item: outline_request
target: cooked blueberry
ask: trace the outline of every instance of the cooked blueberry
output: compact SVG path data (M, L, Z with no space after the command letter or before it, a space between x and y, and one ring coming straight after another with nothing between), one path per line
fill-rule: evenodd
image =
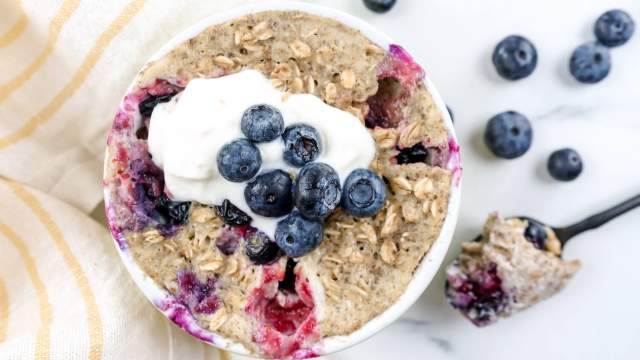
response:
M274 170L258 176L247 184L244 191L245 200L252 211L260 215L268 217L278 217L283 216L290 212L293 206L293 199L292 192L293 184L289 174L281 170Z
M247 232L247 227L243 226L227 226L222 229L215 240L215 246L219 249L221 253L228 256L233 254L236 250L240 242L240 240L244 238Z
M285 148L283 156L285 161L292 166L301 167L310 162L314 161L318 156L321 150L320 134L311 126L303 124L295 124L286 128L282 136Z
M259 231L253 231L249 233L248 232L245 244L245 253L250 260L259 265L269 264L274 262L280 257L280 249L277 244L273 241L265 234Z
M486 127L484 135L484 141L488 147L496 156L507 159L513 159L521 156L527 152L532 143L533 132L530 124L527 118L521 114L514 111L508 111L499 114L490 119Z
M217 164L220 174L226 179L233 182L240 182L248 180L257 174L262 162L260 152L256 146L246 139L236 139L222 147L217 155Z
M287 290L295 293L295 285L296 275L294 270L297 263L294 259L290 258L287 261L285 271L285 276L283 280L278 283L278 290Z
M252 220L250 216L249 216L229 201L230 200L224 199L221 205L215 206L215 210L218 215L222 219L225 224L232 226L237 226L249 224Z
M536 221L527 218L528 225L524 233L525 238L530 242L537 248L542 250L546 249L547 238L546 227L542 224Z
M548 160L547 167L551 176L557 180L564 181L571 181L577 178L581 173L583 169L583 163L581 157L574 149L566 148L555 151L551 154Z
M371 171L366 169L356 169L350 173L345 182L343 189L341 205L343 209L352 215L359 217L367 217L377 214L384 205L386 198L386 188L384 182L378 175Z
M163 194L156 200L155 209L160 216L156 219L163 225L177 225L184 224L188 218L190 206L190 202L180 202L171 200L165 195Z
M596 83L604 79L609 74L611 67L611 60L609 50L607 47L594 42L584 44L578 47L573 53L570 60L570 71L574 78L580 82L589 84Z
M413 146L408 148L400 149L400 151L396 157L397 164L406 164L422 162L426 162L428 157L428 151L422 143L418 143Z
M625 44L633 35L635 28L635 23L629 14L622 10L610 10L601 15L596 22L594 28L594 32L599 42L606 46L611 47L619 46Z
M244 135L250 140L254 142L268 142L276 139L283 133L284 125L284 121L281 113L275 108L266 104L260 104L249 107L243 114L241 121L241 129Z
M364 0L364 3L367 8L372 11L378 13L384 13L388 11L395 5L396 1L397 0Z
M311 219L322 219L330 214L336 208L340 201L341 193L341 188L338 175L332 167L323 163L311 163L304 166L300 171L294 187L294 204L303 215Z
M294 210L290 215L278 222L275 235L276 242L281 249L285 252L287 256L294 257L299 257L308 253L317 247L322 240L323 232L323 225L321 221L306 218L298 211Z
M515 35L511 35L500 41L494 50L492 58L493 63L498 73L504 78L510 80L516 80L524 78L530 75L534 70L537 64L537 51L533 44L527 39L521 36Z
M171 100L175 95L175 93L169 93L171 94L157 95L151 95L144 100L139 104L139 111L142 117L150 117L152 114L154 108L160 103L165 103Z

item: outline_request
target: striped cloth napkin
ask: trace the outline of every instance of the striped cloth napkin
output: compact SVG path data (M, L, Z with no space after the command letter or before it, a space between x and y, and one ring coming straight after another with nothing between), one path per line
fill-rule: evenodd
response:
M208 15L250 0L108 0L0 0L0 359L229 359L230 355L198 342L175 327L154 309L134 286L119 259L106 228L88 215L98 207L102 199L101 182L102 164L107 132L116 108L130 81L149 56L180 30Z

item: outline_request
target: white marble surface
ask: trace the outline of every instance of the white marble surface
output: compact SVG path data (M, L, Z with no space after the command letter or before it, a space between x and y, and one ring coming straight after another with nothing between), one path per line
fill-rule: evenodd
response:
M640 2L636 0L520 0L399 0L392 12L377 16L363 9L360 0L328 0L315 2L339 8L364 19L388 33L411 52L424 66L455 114L455 122L463 152L464 182L461 216L448 261L458 253L460 243L478 234L488 211L497 210L506 215L529 214L555 225L565 225L640 192L640 32L625 46L612 50L613 68L609 77L598 85L579 85L568 76L568 59L574 47L593 38L591 30L594 20L605 10L618 7L628 10L640 25ZM565 258L581 258L584 267L562 293L528 311L485 329L476 329L447 305L443 295L444 277L440 274L420 299L402 319L362 344L327 358L334 360L359 359L636 359L640 358L640 301L639 239L640 209L601 228L576 238L566 247ZM510 109L517 110L529 116L534 128L533 148L522 158L512 161L497 160L489 155L480 139L485 123L494 113ZM539 52L539 65L531 77L514 83L501 80L492 68L489 55L500 38L513 33L523 34L534 42ZM576 147L584 157L585 171L577 181L565 184L552 181L545 171L546 158L552 150L566 146Z

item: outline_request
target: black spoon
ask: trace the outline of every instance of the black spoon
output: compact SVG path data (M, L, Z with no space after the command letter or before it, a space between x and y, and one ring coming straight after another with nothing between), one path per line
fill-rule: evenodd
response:
M637 195L629 199L608 209L598 213L572 225L565 227L553 227L530 217L522 216L515 217L538 225L547 226L553 231L560 242L562 247L571 239L577 235L589 230L597 228L615 218L639 206L640 206L640 195ZM479 241L483 237L479 236L474 241Z

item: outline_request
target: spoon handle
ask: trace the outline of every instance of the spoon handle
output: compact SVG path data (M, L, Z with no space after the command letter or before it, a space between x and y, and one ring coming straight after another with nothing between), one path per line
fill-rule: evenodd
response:
M601 212L587 218L577 223L567 227L554 229L555 232L562 245L564 246L566 242L575 236L583 232L594 229L623 214L639 206L640 206L640 195L637 195L621 203Z

